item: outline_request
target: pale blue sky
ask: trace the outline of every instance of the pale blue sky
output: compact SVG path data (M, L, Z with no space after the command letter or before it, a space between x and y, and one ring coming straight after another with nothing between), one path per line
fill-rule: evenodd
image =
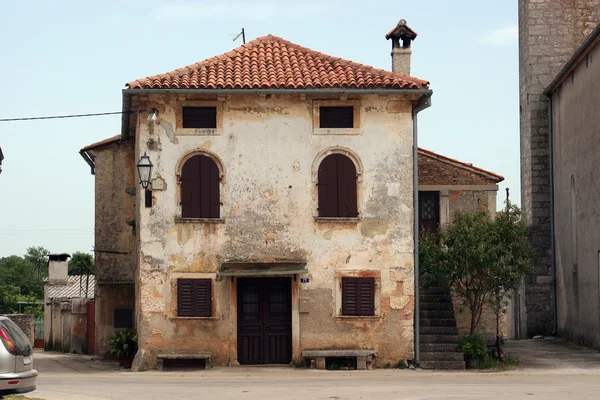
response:
M430 81L434 92L433 106L419 116L419 144L423 147L495 172L507 178L500 186L499 198L503 201L505 186L511 187L511 200L520 203L518 105L517 1L448 0L391 1L335 0L255 0L207 1L202 0L54 1L0 1L0 35L2 42L0 65L0 118L120 111L121 92L126 82L153 74L165 72L229 51L242 43L231 40L244 27L250 40L270 33L321 52L385 69L391 69L390 44L383 36L403 17L419 35L413 44L412 75ZM0 177L0 256L24 253L28 246L43 246L54 252L91 251L93 246L94 212L94 179L78 151L83 146L120 133L120 116L77 119L0 123L0 144L5 156Z

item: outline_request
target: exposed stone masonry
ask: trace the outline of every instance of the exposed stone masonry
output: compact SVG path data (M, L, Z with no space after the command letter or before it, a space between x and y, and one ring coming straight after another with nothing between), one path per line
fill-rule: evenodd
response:
M547 101L543 94L545 89L589 33L595 28L600 20L600 0L519 0L520 113L522 210L526 222L531 228L531 241L535 251L532 272L526 277L524 288L516 297L518 326L517 335L522 338L538 334L551 334L554 328L554 319L551 254L550 183Z

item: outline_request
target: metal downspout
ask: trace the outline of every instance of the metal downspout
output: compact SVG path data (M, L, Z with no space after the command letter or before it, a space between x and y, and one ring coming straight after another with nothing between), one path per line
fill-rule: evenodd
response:
M549 175L550 207L550 250L552 274L553 298L553 335L557 337L558 331L557 298L556 268L555 249L555 231L554 208L554 176L553 153L553 115L552 92L546 95L548 103L548 130L549 134L548 139Z
M418 133L417 114L421 111L431 106L431 93L421 97L418 102L414 105L412 110L413 130L413 178L414 222L414 270L415 290L414 301L415 305L414 316L414 344L415 363L418 367L420 363L420 338L419 334L420 330L420 303L419 298L420 294L419 263L419 222L418 179Z

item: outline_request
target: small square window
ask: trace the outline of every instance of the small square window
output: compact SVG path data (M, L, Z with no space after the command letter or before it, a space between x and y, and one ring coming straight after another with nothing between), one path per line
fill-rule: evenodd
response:
M132 309L114 309L114 328L133 328L133 320Z
M189 129L187 128L196 129L217 129L217 111L216 107L183 107L182 112L182 128Z
M342 280L342 316L375 316L375 279L370 277L361 278L357 277L344 277Z
M177 299L178 301L178 316L183 317L212 317L212 279L178 279Z
M321 106L319 110L319 128L354 128L354 106Z

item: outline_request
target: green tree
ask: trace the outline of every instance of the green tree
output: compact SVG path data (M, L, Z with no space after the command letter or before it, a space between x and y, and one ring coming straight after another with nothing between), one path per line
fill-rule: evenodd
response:
M16 286L20 289L20 294L24 296L31 296L38 299L42 299L44 291L42 277L38 274L37 267L25 258L13 255L13 256L0 258L0 284Z
M0 286L0 313L8 314L16 312L18 308L18 304L20 293L20 288L17 286L7 284Z
M528 240L528 231L520 216L520 210L508 201L505 210L499 213L493 218L485 211L468 214L457 214L453 223L434 234L424 234L421 239L420 254L424 283L428 286L435 284L449 288L471 314L470 334L475 335L485 305L490 306L497 313L504 312L506 305L506 296L519 285L524 275L529 269L532 250Z
M28 248L24 258L34 266L39 276L46 277L48 276L48 257L49 251L43 247L39 246L37 247L30 247Z
M95 266L93 257L91 254L80 252L75 252L69 261L68 268L68 275L76 275L95 274Z

